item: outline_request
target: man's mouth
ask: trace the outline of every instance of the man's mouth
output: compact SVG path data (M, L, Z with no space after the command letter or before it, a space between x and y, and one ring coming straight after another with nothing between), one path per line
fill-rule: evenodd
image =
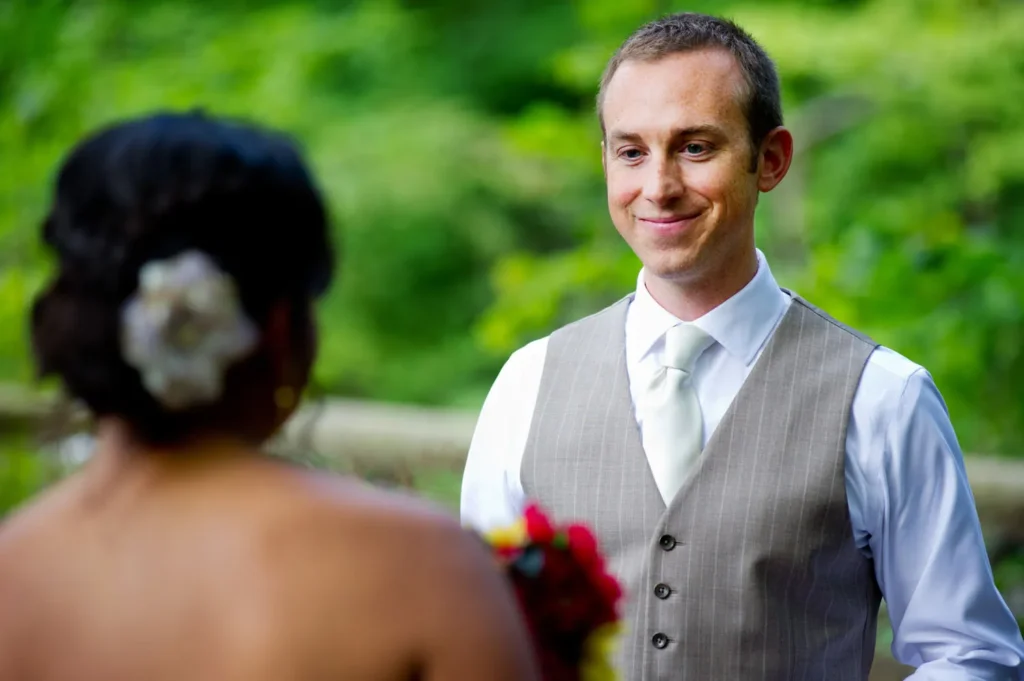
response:
M638 221L647 225L654 231L660 234L673 234L677 232L684 231L691 226L696 219L701 215L701 212L690 212L663 216L637 217Z

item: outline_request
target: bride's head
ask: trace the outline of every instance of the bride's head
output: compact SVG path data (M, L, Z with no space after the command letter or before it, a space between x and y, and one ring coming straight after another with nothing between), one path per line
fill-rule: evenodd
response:
M56 275L32 309L32 343L40 374L58 376L70 394L84 403L97 418L115 418L129 425L136 437L155 444L171 444L199 434L222 434L258 442L270 436L291 413L308 378L316 346L312 303L330 284L334 263L323 200L296 147L281 135L251 126L197 114L162 114L117 124L90 136L73 149L59 171L52 207L43 225L43 240L57 256Z

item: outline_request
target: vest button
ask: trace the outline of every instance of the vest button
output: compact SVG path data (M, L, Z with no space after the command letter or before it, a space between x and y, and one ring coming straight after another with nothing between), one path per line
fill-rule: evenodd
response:
M671 593L671 588L664 584L657 584L654 589L654 593L656 597L663 600L668 599Z
M676 547L677 543L676 539L672 535L666 534L661 536L659 540L659 545L663 550L667 551L671 551Z
M669 640L667 636L662 633L656 633L652 638L652 643L654 647L660 650L664 649L668 646Z

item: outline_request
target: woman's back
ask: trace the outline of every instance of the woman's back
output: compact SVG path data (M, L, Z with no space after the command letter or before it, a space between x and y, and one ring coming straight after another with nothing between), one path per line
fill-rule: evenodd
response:
M508 586L482 544L463 534L453 519L415 503L347 481L296 469L261 455L259 449L293 413L314 364L317 344L314 301L329 287L335 264L324 202L296 148L279 134L196 114L165 114L116 124L79 143L62 166L42 237L56 257L56 274L32 306L32 347L40 374L58 377L68 393L88 408L97 423L97 450L85 468L0 525L0 681L323 681L357 679L368 681L531 681L536 678L526 631Z
M60 485L0 528L0 679L15 681L115 681L119 679L222 681L361 679L372 681L463 678L531 679L530 655L508 589L483 546L463 532L451 519L418 503L341 479L325 477L264 458L223 454L188 460L160 458L111 462L102 450L84 472Z

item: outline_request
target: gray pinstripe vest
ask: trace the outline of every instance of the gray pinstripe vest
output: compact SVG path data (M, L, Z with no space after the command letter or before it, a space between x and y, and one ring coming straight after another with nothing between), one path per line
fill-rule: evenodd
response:
M852 400L864 366L875 344L796 297L706 447L693 473L668 507L662 501L646 460L632 408L625 362L625 317L630 298L555 332L550 338L538 401L523 461L522 480L526 495L546 505L561 520L582 519L592 524L627 590L627 632L619 649L619 665L625 681L865 681L874 655L875 629L880 596L871 563L855 548L844 481L845 439Z

